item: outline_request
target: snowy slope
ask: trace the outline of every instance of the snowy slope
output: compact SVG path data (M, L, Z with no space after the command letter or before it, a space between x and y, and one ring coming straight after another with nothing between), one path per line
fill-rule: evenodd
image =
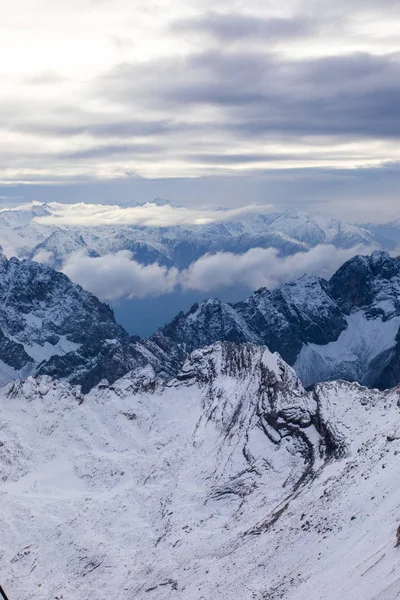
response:
M291 369L276 355L261 347L220 344L193 353L176 379L166 384L156 379L151 368L127 375L112 386L100 385L83 398L79 390L46 377L10 385L0 393L1 423L0 430L1 582L11 599L52 600L56 598L189 600L284 599L297 600L394 600L400 592L400 550L394 548L400 498L397 480L400 431L399 393L374 391L343 382L319 384L313 393L306 393Z
M372 386L391 359L391 352L396 344L396 338L400 325L400 316L393 317L389 320L383 321L381 317L368 318L363 310L358 310L347 316L347 327L336 340L324 345L309 343L303 346L293 366L304 385L308 386L318 381L332 380L339 377L349 381L360 381L367 385Z

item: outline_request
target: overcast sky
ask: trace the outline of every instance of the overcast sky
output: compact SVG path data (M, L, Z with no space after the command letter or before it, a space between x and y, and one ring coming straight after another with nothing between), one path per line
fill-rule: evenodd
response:
M27 199L73 201L147 200L154 196L234 207L254 202L273 203L277 208L291 206L331 213L340 212L348 218L378 220L398 211L400 112L400 3L387 0L305 0L281 2L264 0L78 0L1 0L0 43L2 91L0 102L0 188L1 201Z

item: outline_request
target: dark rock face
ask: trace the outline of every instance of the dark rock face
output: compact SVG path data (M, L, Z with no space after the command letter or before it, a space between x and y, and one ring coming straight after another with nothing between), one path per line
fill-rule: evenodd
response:
M66 379L72 384L80 385L84 394L104 379L111 384L130 371L150 364L159 376L168 379L174 376L184 362L186 354L179 346L158 334L151 339L143 340L135 338L128 338L120 340L106 340L96 345L96 351L91 348L84 347L76 351L61 356L53 355L39 370L38 374L47 375L59 379Z
M319 344L324 344L336 339L340 333L346 326L346 322L341 310L330 294L329 284L322 279L313 277L304 277L297 281L286 285L281 288L271 292L264 289L257 292L247 300L236 305L236 309L252 330L260 335L260 342L266 345L273 351L278 351L287 362L293 363L303 343L313 342Z
M14 257L8 261L3 255L0 259L0 322L4 333L19 337L22 342L43 344L47 342L53 345L57 343L59 336L67 336L69 341L78 344L88 344L94 340L117 337L118 338L128 337L124 329L115 323L113 313L109 306L100 302L96 297L74 284L63 274L41 264L25 260L20 261Z
M249 342L266 346L273 352L278 351L287 362L293 363L303 343L311 342L321 344L327 343L336 339L346 326L345 316L330 292L329 283L321 279L310 277L305 277L292 284L288 284L277 290L271 291L263 288L254 293L248 300L232 305L223 303L215 299L205 301L201 305L195 304L185 316L182 312L168 325L161 330L163 334L181 345L189 352L197 348L222 340L236 343Z
M396 386L400 381L400 330L398 330L396 338L396 344L391 352L388 360L387 365L378 375L376 381L376 387L379 389L387 389Z
M384 318L388 316L382 306L382 301L386 300L391 302L396 313L400 313L400 257L392 258L385 252L375 252L370 256L357 256L345 263L333 276L330 281L331 293L341 307L343 311L348 312L357 307L365 307L371 317L381 314Z
M15 342L6 337L0 329L0 360L2 361L16 370L21 370L24 366L28 365L33 362L30 356L26 353L23 345Z
M286 362L293 365L305 344L324 346L337 340L339 336L348 326L347 316L361 310L368 320L379 318L384 322L400 316L400 258L393 258L385 252L375 252L370 256L357 256L345 263L333 276L330 281L307 276L273 291L262 288L246 300L232 305L213 299L193 306L187 314L181 313L160 331L188 352L220 340L238 343L247 342L266 346L272 351L278 351ZM368 375L362 383L383 388L395 385L400 381L400 333L398 333L395 346L383 349L381 354L370 359ZM350 369L338 365L338 370L332 374L332 378L344 378ZM394 319L393 326L395 335L399 325Z
M34 373L39 365L44 372L46 365L54 360L64 364L66 373L82 361L82 357L89 360L98 353L104 339L128 340L126 332L115 322L112 310L92 295L73 283L64 275L46 266L26 260L20 261L15 258L8 260L3 256L0 256L0 361L18 371L23 370ZM53 368L55 375L64 376L60 371Z
M137 338L130 338L123 328L116 323L111 309L92 295L70 281L65 275L39 263L13 258L9 261L2 255L0 261L0 361L25 376L31 374L46 374L55 378L68 379L71 383L81 385L85 393L104 378L111 383L132 369L150 363L157 372L170 378L183 363L185 353L171 341L158 334L151 340L142 341Z

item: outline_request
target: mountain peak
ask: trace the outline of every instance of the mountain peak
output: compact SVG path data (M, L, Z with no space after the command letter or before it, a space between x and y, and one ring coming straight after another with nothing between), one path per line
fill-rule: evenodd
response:
M215 342L215 343L192 352L177 376L178 380L187 380L192 378L203 382L217 379L221 377L233 377L240 380L256 377L260 378L259 385L266 386L266 377L270 385L288 383L296 388L303 389L293 369L284 362L278 353L272 353L266 347L245 343L239 345L229 342Z

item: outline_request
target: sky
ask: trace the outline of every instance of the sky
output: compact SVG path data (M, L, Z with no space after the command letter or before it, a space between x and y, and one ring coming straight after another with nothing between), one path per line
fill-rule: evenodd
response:
M158 196L189 203L236 208L253 202L341 215L354 221L388 219L396 210L400 168L400 37L400 4L394 1L348 0L289 0L281 3L264 0L167 0L14 0L1 0L0 44L2 91L0 102L0 201L3 205L30 199L67 202L98 202L143 201Z

